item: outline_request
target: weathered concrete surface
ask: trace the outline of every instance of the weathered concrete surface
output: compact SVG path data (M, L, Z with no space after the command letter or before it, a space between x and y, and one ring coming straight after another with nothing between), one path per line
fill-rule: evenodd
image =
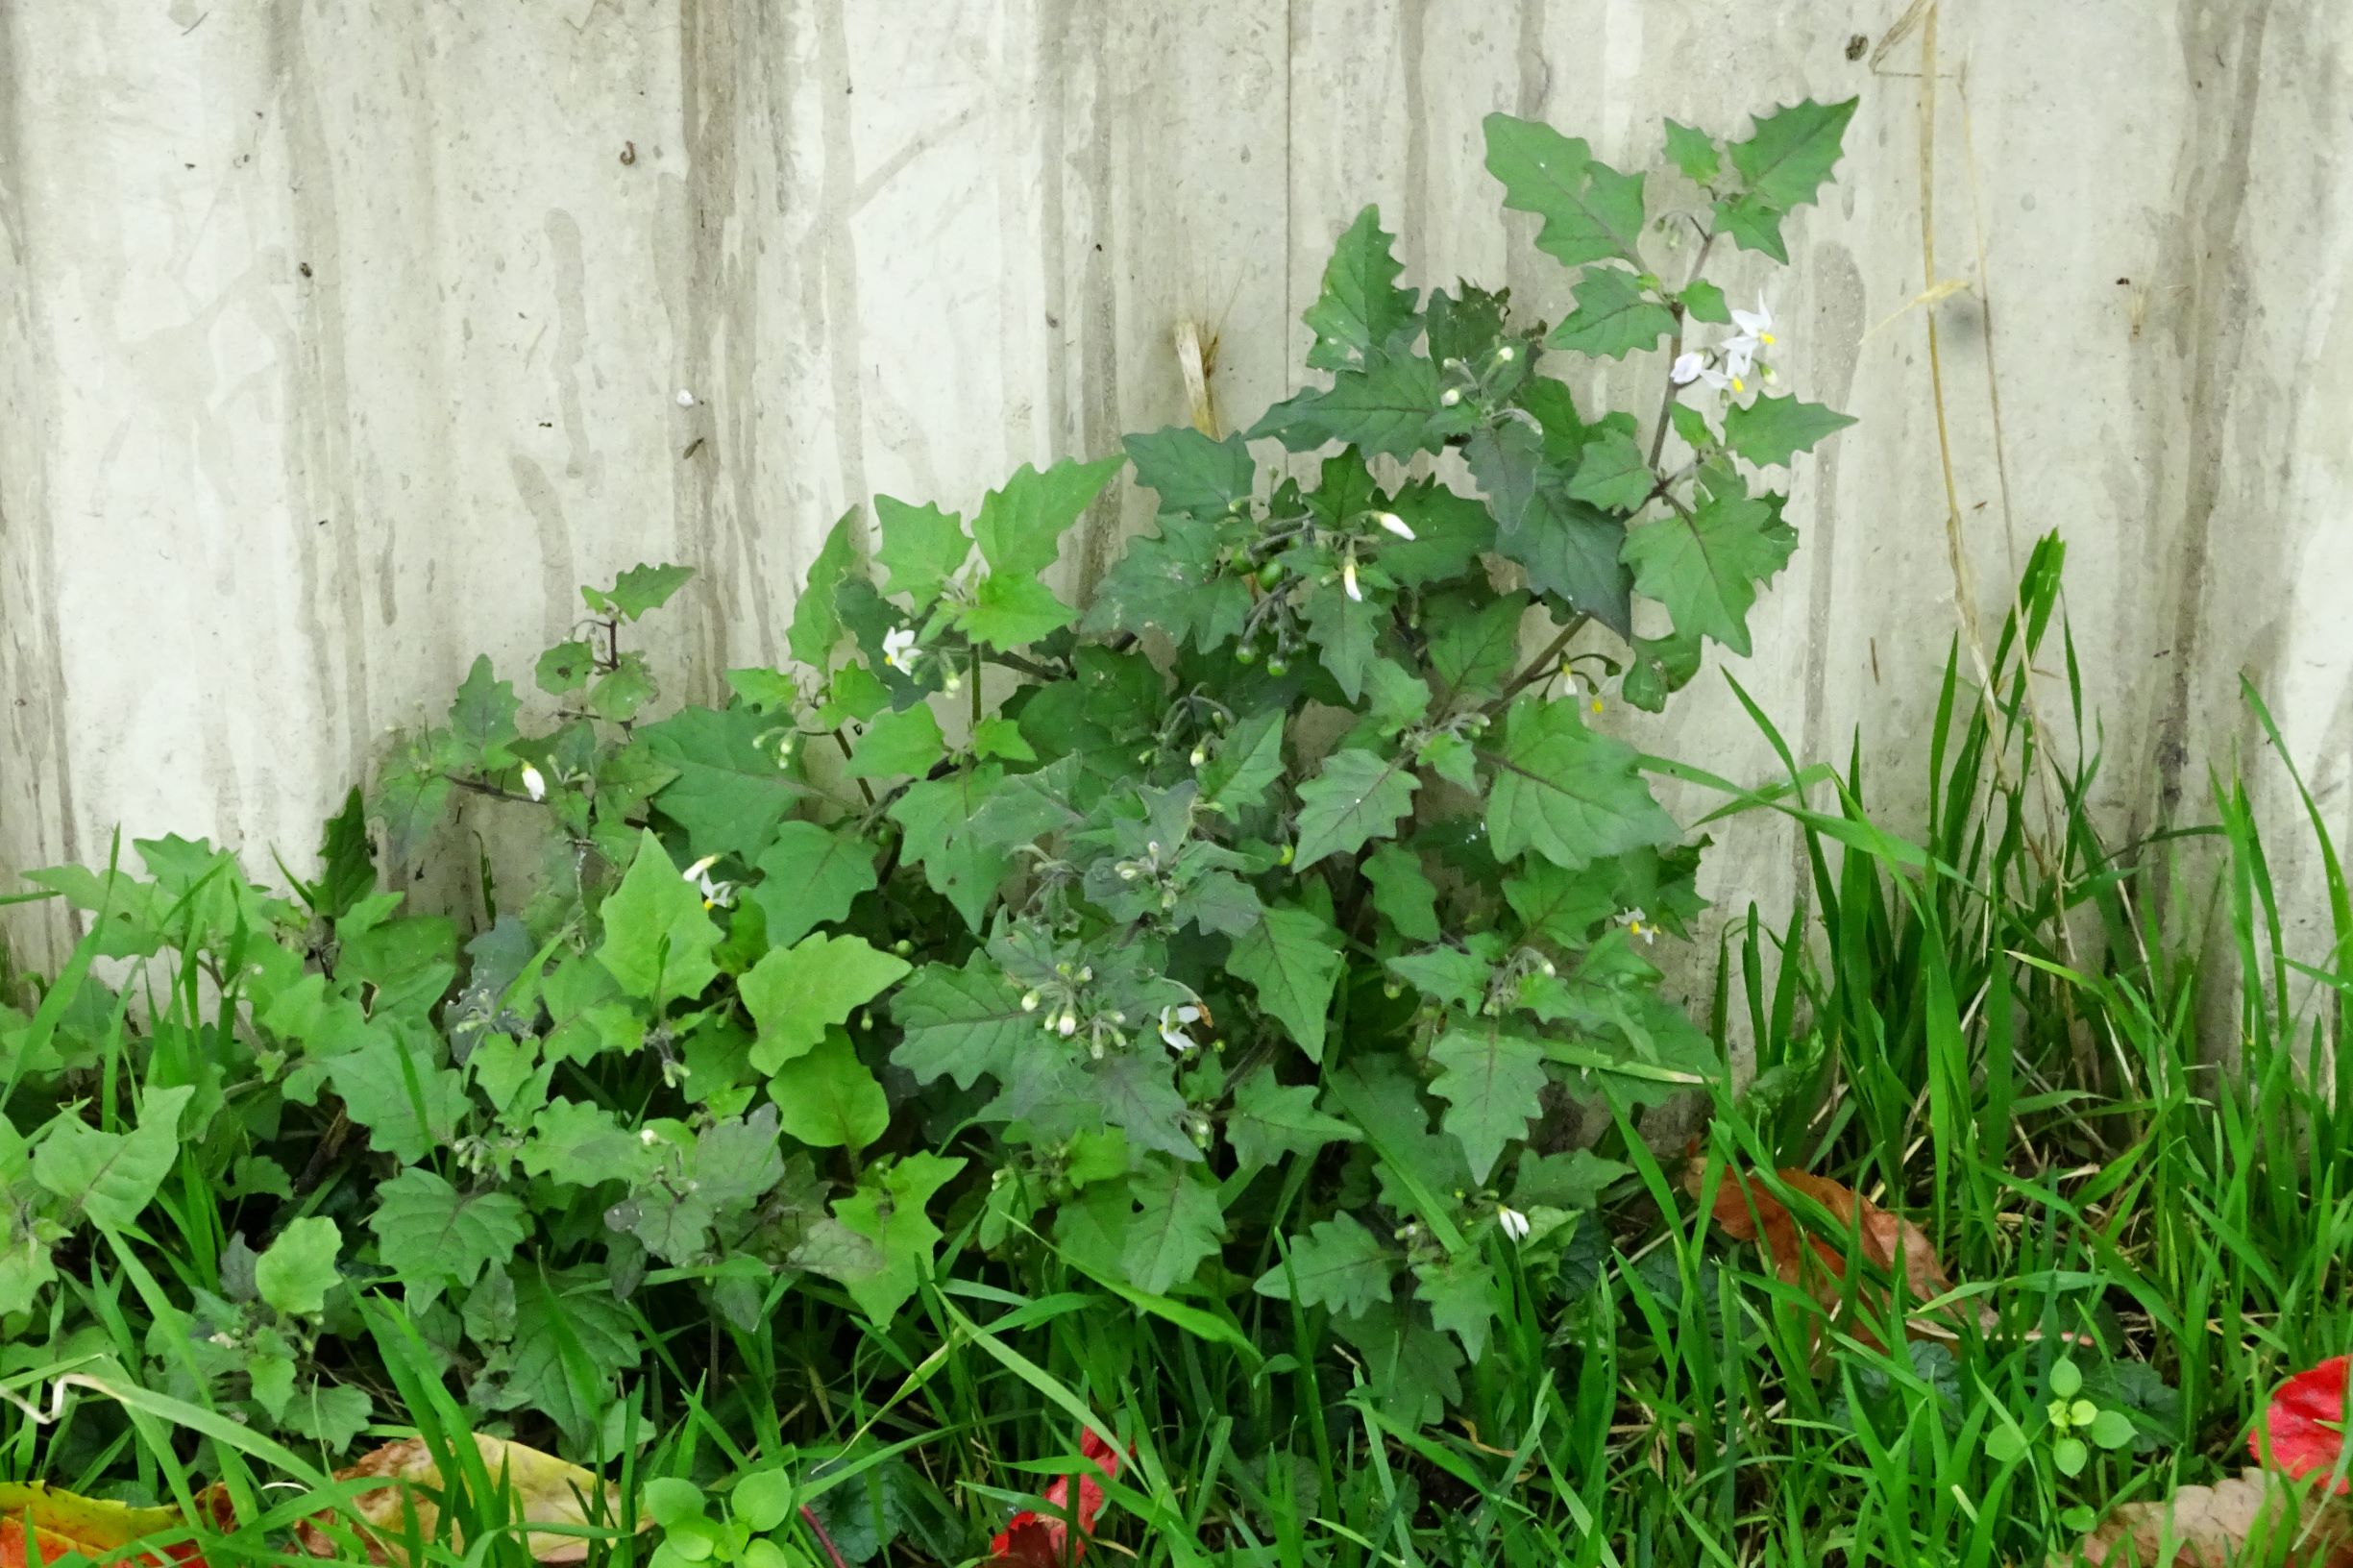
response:
M0 18L0 871L106 853L110 832L189 831L300 856L389 727L443 698L478 649L517 670L578 613L575 585L648 557L687 560L705 574L655 636L702 670L775 658L793 590L830 518L874 489L965 505L1008 470L1185 417L1168 331L1189 315L1217 332L1217 393L1241 417L1291 387L1323 253L1360 203L1380 200L1417 282L1497 277L1556 308L1566 290L1480 168L1479 118L1494 107L1554 119L1620 162L1651 161L1662 113L1725 131L1773 100L1862 94L1840 184L1796 226L1795 266L1772 286L1795 385L1864 417L1798 479L1804 548L1761 610L1742 680L1803 753L1842 757L1857 725L1880 800L1915 799L1937 669L1961 623L1923 312L1901 307L1938 279L1972 285L1936 307L1961 551L1987 628L2028 542L2054 527L2071 540L2070 606L2106 739L2106 801L2120 838L2200 802L2205 770L2254 739L2236 691L2243 670L2267 692L2333 821L2345 825L2353 568L2353 314L2341 310L2353 234L2353 9L2337 0L1948 5L1924 73L1925 18L1895 0L580 0L471 7L445 0L12 0ZM1643 743L1762 778L1773 755L1711 675L1661 723L1626 716ZM1732 830L1710 877L1719 893L1779 902L1794 873L1786 839L1762 823ZM1719 275L1745 295L1762 275L1737 257Z

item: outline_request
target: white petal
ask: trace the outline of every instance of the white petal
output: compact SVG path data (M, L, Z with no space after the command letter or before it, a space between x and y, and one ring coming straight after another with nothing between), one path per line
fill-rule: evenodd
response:
M1394 512L1383 512L1376 515L1376 520L1384 529L1403 539L1410 541L1416 537L1413 531L1404 519Z
M706 874L720 857L715 854L700 858L681 873L681 880L700 884L705 881Z
M675 396L676 404L683 408L690 408L696 405L698 400L692 391L687 389L680 389Z
M1753 312L1745 311L1735 307L1730 310L1731 319L1744 334L1753 334L1769 330L1772 324L1772 316L1764 301L1760 298L1757 310Z
M1686 384L1702 377L1705 370L1706 363L1704 355L1695 350L1681 355L1675 360L1670 372L1670 380L1677 385Z
M1726 343L1726 360L1724 368L1728 375L1735 377L1746 377L1752 367L1757 344L1735 339Z
M1359 582L1355 559L1352 555L1343 564L1343 585L1347 596L1351 600L1361 601L1362 598Z
M544 777L534 766L525 762L520 769L520 777L530 798L534 801L544 800L546 794L546 783Z

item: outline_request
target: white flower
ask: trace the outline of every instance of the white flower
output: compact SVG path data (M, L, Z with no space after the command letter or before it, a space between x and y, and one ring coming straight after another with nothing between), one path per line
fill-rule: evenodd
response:
M534 801L544 800L547 789L545 778L533 765L524 762L520 769L520 778L530 799Z
M917 634L912 628L901 625L886 633L883 644L885 663L906 674L912 674L920 650L917 647Z
M675 396L676 404L682 408L690 408L695 406L698 400L692 391L687 389L680 389Z
M1499 1206L1497 1213L1498 1221L1506 1236L1515 1242L1524 1238L1530 1234L1531 1222L1527 1215L1507 1206Z
M1767 303L1760 297L1754 312L1733 308L1730 313L1739 331L1723 345L1727 369L1734 379L1745 378L1752 369L1760 350L1774 346L1777 340L1772 331L1773 319Z
M1417 536L1402 517L1392 511L1384 511L1374 514L1375 522L1385 530L1402 539L1411 541Z
M653 1129L650 1127L642 1129L639 1136L642 1144L650 1147L659 1140L659 1134Z
M1182 1025L1197 1022L1201 1017L1200 1008L1190 1004L1164 1006L1160 1013L1158 1031L1164 1044L1180 1054L1196 1049L1196 1042L1183 1031Z
M1732 379L1711 365L1706 355L1697 351L1689 351L1679 356L1670 371L1670 379L1679 386L1698 380L1719 392L1734 384Z
M1362 596L1359 582L1356 558L1352 551L1345 558L1342 573L1344 591L1351 600L1361 601Z
M1618 921L1628 929L1630 936L1639 938L1647 943L1654 943L1659 927L1650 920L1642 909L1632 909L1618 916Z
M681 879L697 887L702 897L706 909L731 907L734 900L734 888L732 883L712 878L708 873L720 857L715 854L700 859L681 872Z

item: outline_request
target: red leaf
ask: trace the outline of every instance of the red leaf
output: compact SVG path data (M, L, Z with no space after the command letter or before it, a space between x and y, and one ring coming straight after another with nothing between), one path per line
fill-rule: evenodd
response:
M1079 1500L1075 1514L1081 1537L1076 1543L1066 1542L1069 1477L1057 1478L1041 1496L1056 1511L1049 1514L1028 1509L1017 1514L992 1543L993 1555L984 1568L1064 1568L1081 1557L1104 1501L1103 1485L1091 1475L1079 1475ZM1081 1454L1108 1480L1116 1478L1123 1457L1101 1440L1091 1428L1081 1433Z
M2334 1474L2343 1446L2344 1399L2350 1358L2340 1355L2293 1377L2281 1387L2250 1435L2249 1448L2256 1460L2294 1479ZM2341 1495L2353 1489L2353 1482L2339 1478L2332 1488Z

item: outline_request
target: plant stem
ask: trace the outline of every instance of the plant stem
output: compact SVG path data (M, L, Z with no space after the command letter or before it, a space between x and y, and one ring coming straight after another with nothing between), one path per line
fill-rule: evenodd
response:
M1656 418L1648 459L1650 466L1655 470L1663 446L1664 438L1670 423L1670 413L1679 390L1672 378L1673 365L1681 353L1685 308L1679 298L1672 307L1676 323L1667 353L1667 380ZM1683 287L1687 289L1698 279L1716 235L1712 226L1704 234Z
M848 1568L840 1552L810 1507L802 1505L799 1510L805 1523L826 1554L834 1568Z
M1509 681L1502 693L1483 711L1489 715L1498 712L1521 691L1547 671L1555 668L1570 641L1583 628L1591 617L1581 612L1573 618L1544 650Z

